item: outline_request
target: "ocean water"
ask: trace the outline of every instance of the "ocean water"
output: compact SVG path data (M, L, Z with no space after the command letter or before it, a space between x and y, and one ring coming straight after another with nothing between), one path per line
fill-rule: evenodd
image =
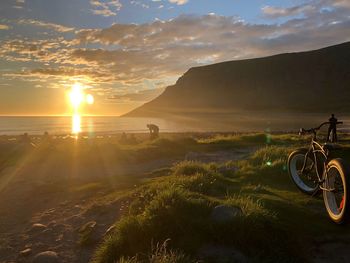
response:
M96 116L68 117L70 116L64 117L53 116L47 117L14 117L0 117L0 135L17 135L25 133L36 135L42 134L45 132L52 134L70 134L75 132L100 134L128 132L138 133L147 132L148 130L146 126L149 123L154 123L160 126L162 131L171 132L175 132L184 131L183 127L179 127L176 123L170 122L162 119L142 118L125 118L110 116Z
M107 116L91 116L59 117L55 116L49 117L0 117L0 135L19 135L25 133L33 135L39 135L45 132L58 135L77 133L90 134L111 134L124 132L135 133L143 133L148 132L146 125L150 123L154 123L160 127L160 132L241 132L252 131L267 132L280 131L297 132L301 127L306 128L316 127L321 123L328 120L328 116L323 114L281 115L282 114L269 115L263 114L259 115L255 114L231 114L225 115L202 116L172 120L157 118L135 118ZM339 116L338 119L344 121L344 125L339 125L338 129L346 132L350 132L350 118L347 116Z

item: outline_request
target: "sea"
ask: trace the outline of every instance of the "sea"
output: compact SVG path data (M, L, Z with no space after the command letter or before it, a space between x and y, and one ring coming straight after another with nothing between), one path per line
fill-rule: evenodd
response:
M111 116L0 116L0 135L20 135L26 133L30 135L40 135L46 132L55 135L61 135L78 133L89 134L116 134L124 132L129 133L148 133L147 124L153 123L159 126L161 132L167 132L171 133L182 132L245 132L249 131L268 132L278 131L297 132L300 127L307 128L315 127L322 122L327 120L327 116L323 115L294 116L268 116L251 118L230 115L225 117L205 119L201 118L182 120L173 120L158 118L123 117ZM342 116L339 120L344 121L344 125L339 126L339 130L350 131L350 118Z
M126 132L135 133L141 133L148 132L146 124L154 123L161 127L162 131L171 132L181 132L192 129L178 126L176 123L162 119L150 118L132 118L112 116L44 116L0 116L0 135L19 135L25 133L32 135L38 135L46 133L59 135L62 134L83 133L92 134L109 134Z

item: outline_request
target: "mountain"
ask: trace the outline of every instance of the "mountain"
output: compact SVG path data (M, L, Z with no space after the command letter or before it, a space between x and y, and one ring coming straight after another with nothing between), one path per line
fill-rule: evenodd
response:
M184 116L200 114L223 113L245 111L254 112L304 112L308 113L331 112L345 112L350 113L350 42L312 51L281 54L267 57L226 62L189 69L174 85L167 87L163 93L155 99L124 115L130 117L149 117Z

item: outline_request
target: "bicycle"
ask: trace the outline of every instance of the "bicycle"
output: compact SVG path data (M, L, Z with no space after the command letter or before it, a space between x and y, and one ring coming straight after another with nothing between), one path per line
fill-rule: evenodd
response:
M294 183L303 193L314 196L322 190L324 202L328 214L332 221L338 224L344 223L349 220L350 210L350 177L350 172L343 159L339 158L332 158L329 154L339 147L334 144L326 143L322 145L317 141L317 133L321 127L331 123L329 122L323 122L320 126L306 130L301 128L298 135L313 134L309 148L301 148L292 152L289 156L288 161L288 171L291 178ZM342 124L342 122L337 122L337 124Z

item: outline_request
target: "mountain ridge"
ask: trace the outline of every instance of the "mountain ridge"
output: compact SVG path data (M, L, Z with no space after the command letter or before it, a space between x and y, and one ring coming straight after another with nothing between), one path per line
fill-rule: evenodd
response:
M229 61L191 68L180 77L174 85L168 86L162 94L152 100L124 115L128 117L156 117L195 114L246 111L268 111L305 112L322 112L335 111L350 112L350 106L348 102L350 94L350 67L350 41L340 44L310 51L294 52L278 54L266 57Z

